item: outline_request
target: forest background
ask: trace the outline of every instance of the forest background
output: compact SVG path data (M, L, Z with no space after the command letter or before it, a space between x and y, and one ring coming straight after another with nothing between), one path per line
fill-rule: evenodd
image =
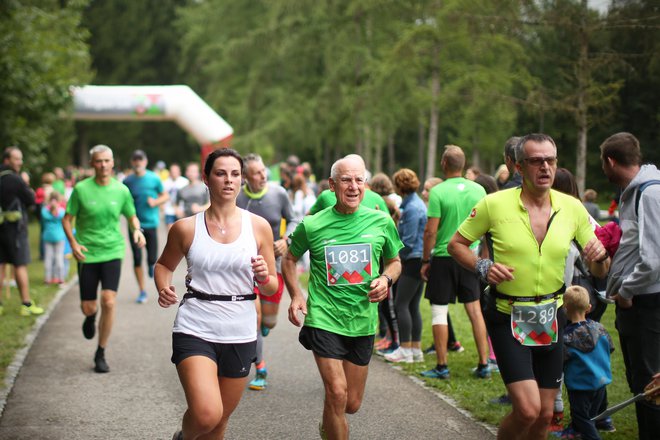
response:
M608 136L619 131L630 131L640 139L646 162L660 162L660 3L656 0L253 0L0 0L0 141L3 146L18 145L24 152L27 168L34 176L57 165L86 164L86 151L98 142L112 146L119 166L126 166L131 151L141 147L154 160L186 162L199 159L199 145L172 122L74 122L69 116L72 109L69 86L89 84L106 85L188 84L235 128L233 146L243 153L258 152L270 163L294 154L311 163L319 178L327 176L332 161L352 151L363 155L371 172L392 172L408 166L424 177L439 174L439 158L444 144L458 144L468 153L468 162L491 174L502 161L502 145L509 136L542 131L556 139L561 165L576 173L580 189L595 187L604 200L615 193L601 173L598 146Z

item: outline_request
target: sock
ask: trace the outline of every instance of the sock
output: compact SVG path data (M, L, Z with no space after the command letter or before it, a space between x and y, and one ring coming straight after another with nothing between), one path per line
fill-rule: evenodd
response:
M436 367L437 370L441 370L447 368L447 365L445 364L443 365L437 364Z
M33 304L32 303L31 301L26 301L28 302L22 302L23 305L27 307L29 307Z

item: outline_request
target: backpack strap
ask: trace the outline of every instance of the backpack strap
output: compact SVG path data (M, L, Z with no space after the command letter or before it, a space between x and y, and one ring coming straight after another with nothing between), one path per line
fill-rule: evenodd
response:
M635 204L635 213L638 217L638 213L639 205L642 193L648 186L653 185L660 184L660 180L651 180L641 184L638 188L636 193Z

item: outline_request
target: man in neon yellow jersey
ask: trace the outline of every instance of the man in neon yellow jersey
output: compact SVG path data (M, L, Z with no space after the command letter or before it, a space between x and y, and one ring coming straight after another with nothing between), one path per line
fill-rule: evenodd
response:
M522 138L516 148L516 167L522 176L523 186L490 194L478 203L450 241L448 251L461 265L476 272L490 287L489 295L482 300L486 302L484 316L498 362L500 372L512 402L512 411L499 424L498 439L546 439L553 412L554 399L561 382L563 361L562 338L566 315L562 306L565 287L563 280L566 257L571 242L575 239L583 249L583 254L594 276L602 277L607 274L610 260L604 247L595 236L586 210L579 200L551 189L557 165L557 148L551 137L544 134L531 134ZM468 246L488 233L492 241L492 260L478 258Z
M289 251L282 262L283 273L290 296L289 319L296 326L302 326L298 340L307 349L313 352L326 391L322 423L320 429L322 438L341 439L348 438L348 425L345 415L357 412L361 406L378 322L378 303L385 299L393 282L397 280L401 272L401 263L398 253L403 246L394 223L388 212L370 209L361 204L365 191L365 167L361 156L353 154L336 161L331 170L330 187L336 194L336 204L312 216L307 216L291 235ZM298 282L296 265L298 260L306 251L310 252L309 296L306 300ZM381 257L384 263L381 271L380 263Z
M249 388L253 390L263 390L267 385L267 371L266 364L263 358L263 339L276 324L279 307L284 287L281 271L281 260L287 249L287 243L286 239L289 233L293 231L300 221L295 216L292 204L285 189L279 185L268 182L266 168L261 157L255 154L248 154L244 159L244 172L246 181L239 194L236 202L237 206L262 217L268 221L272 228L278 278L278 291L271 296L261 296L257 287L254 292L258 295L258 300L256 301L260 331L257 336L257 358L255 362L256 370L255 379L250 382ZM286 221L286 232L284 236L280 235L282 220Z

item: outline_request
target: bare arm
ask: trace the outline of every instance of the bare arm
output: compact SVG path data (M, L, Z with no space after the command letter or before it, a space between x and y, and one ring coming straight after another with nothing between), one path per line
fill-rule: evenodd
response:
M283 278L291 299L291 303L288 311L289 317L289 321L296 326L300 326L304 323L304 318L301 319L300 312L303 316L307 314L306 300L300 287L298 282L297 267L298 258L289 252L287 252L284 256L281 263Z
M154 280L159 295L158 302L160 306L166 308L173 304L177 303L179 299L175 292L175 287L171 284L173 272L187 252L192 242L194 234L194 218L190 217L176 222L169 231L167 241L161 255L155 265L154 274Z
M156 207L161 205L168 201L170 197L169 198L169 193L165 191L163 191L155 199L150 197L147 199L147 203L148 203L150 207Z
M421 276L424 281L428 281L428 277L430 269L430 262L431 252L436 243L437 233L440 223L440 218L436 217L429 217L428 216L423 235L423 249L422 260L423 262L420 271Z
M87 251L86 247L80 245L77 241L73 233L73 220L75 217L68 213L62 218L62 223L65 234L70 244L74 258L78 261L85 261L85 256L83 252Z
M370 302L380 302L387 298L389 290L388 281L385 275L389 276L394 283L398 279L401 273L401 261L398 255L394 258L385 260L382 275L371 281L370 286L371 290L368 294Z
M273 246L273 239L272 230L266 220L256 215L251 214L252 221L255 230L258 249L258 255L253 258L252 263L252 268L256 282L260 292L265 296L269 296L275 293L278 287L278 283Z
M476 272L476 266L478 258L469 247L473 242L462 236L460 233L456 232L448 244L448 252L459 264L468 269ZM513 274L514 268L498 263L493 263L487 273L487 280L489 284L498 284L504 281L509 281L514 279Z

